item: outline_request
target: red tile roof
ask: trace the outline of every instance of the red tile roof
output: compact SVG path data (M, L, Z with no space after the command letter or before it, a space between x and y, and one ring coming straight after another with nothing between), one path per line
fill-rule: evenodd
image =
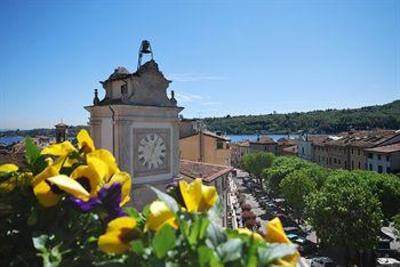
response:
M364 150L368 152L385 153L391 153L400 151L400 143L397 143L395 144L383 146L380 146L372 148L371 148Z
M211 137L225 141L230 141L230 139L228 137L220 135L218 135L215 133L208 131L203 131L202 134L207 136ZM196 131L191 134L187 136L181 138L179 139L183 139L191 137L200 134L198 133L200 132Z
M180 173L186 176L193 178L201 178L207 182L211 182L216 179L230 172L234 169L233 167L215 164L194 161L184 160L180 160Z
M259 144L263 145L270 144L276 144L276 143L273 139L268 136L263 136L259 137L257 141L250 141L250 144Z

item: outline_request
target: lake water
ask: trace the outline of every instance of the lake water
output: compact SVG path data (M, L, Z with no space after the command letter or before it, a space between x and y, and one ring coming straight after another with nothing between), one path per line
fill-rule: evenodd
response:
M8 145L19 142L24 139L23 138L22 136L9 136L7 137L0 137L0 144L7 145Z
M257 140L257 135L228 135L231 140L232 144L233 143L246 140L255 141ZM24 138L20 136L11 136L9 137L0 137L0 144L7 145L21 141ZM279 140L281 138L287 138L287 135L277 134L270 134L269 137L271 138L275 141ZM299 136L295 134L290 134L290 138L296 138Z
M232 143L248 140L252 141L256 141L257 139L257 135L228 135L228 136L231 140ZM276 134L269 134L268 136L274 140L275 141L279 140L281 138L287 138L288 136L288 135ZM294 134L290 134L289 137L292 139L296 138L300 135Z

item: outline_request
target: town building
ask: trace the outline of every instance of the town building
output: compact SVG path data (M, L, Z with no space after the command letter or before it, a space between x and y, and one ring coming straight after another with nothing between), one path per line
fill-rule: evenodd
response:
M351 132L350 135L352 139L348 144L349 160L349 169L364 169L364 170L368 169L367 158L366 152L364 151L365 149L386 144L390 144L395 143L400 141L400 137L396 131L392 130L375 130L371 131L365 131Z
M240 168L240 164L243 156L249 153L250 152L250 148L249 141L240 141L242 142L232 143L231 146L231 162L232 166L237 167L235 168Z
M394 144L365 149L367 156L367 162L368 170L375 171L379 173L396 173L400 172L400 143L396 143Z
M298 147L298 157L302 159L312 161L314 160L314 156L313 151L314 151L313 146L314 143L317 144L322 142L328 136L322 135L310 135L306 134L301 136L297 139Z
M56 139L56 143L60 143L66 141L68 137L67 138L68 130L68 125L67 125L61 121L61 122L55 125L55 131Z
M219 199L222 205L223 213L222 211L223 216L220 222L216 222L223 226L227 226L227 215L230 211L230 207L227 206L227 197L229 190L229 185L232 178L233 167L222 165L206 163L202 162L185 160L181 160L180 165L180 173L182 174L182 178L190 183L196 178L201 178L204 184L210 186L215 186L218 193Z
M259 152L270 152L276 154L277 154L278 150L278 144L273 139L269 137L264 135L265 136L259 136L256 141L249 141L249 149L250 153Z
M277 150L278 155L287 156L297 156L298 152L298 141L295 139L286 138L282 138L277 141L278 148L277 146Z
M145 186L150 184L161 189L165 189L165 185L172 182L179 177L179 114L184 108L179 107L172 91L171 96L167 96L167 89L171 81L167 80L159 69L158 65L154 60L149 41L143 41L140 49L138 67L136 71L132 72L123 67L119 67L105 80L100 82L105 90L105 97L100 100L96 89L93 104L84 108L90 113L89 122L93 139L97 148L105 148L113 152L121 170L129 172L133 180L133 193L141 197L133 197L133 205L139 208L150 202L156 196ZM142 65L141 59L147 54L152 58Z
M180 151L181 155L181 159L193 161L205 162L206 163L217 164L229 166L231 165L231 160L230 139L218 133L214 133L209 131L200 129L200 130L195 129L190 135L187 135L179 140Z
M366 149L393 144L400 142L400 133L393 130L379 130L363 131L354 131L344 132L334 136L327 136L307 141L300 141L299 146L299 156L302 157L303 147L305 152L311 143L312 152L312 161L313 161L324 167L336 169L347 169L351 170L356 169L369 169L367 159Z

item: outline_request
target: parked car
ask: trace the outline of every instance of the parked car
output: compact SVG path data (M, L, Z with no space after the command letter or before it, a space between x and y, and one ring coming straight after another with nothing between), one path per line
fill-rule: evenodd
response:
M313 258L311 262L311 267L336 267L336 263L331 259L328 257L316 257L318 258Z
M397 260L393 258L378 258L377 261L377 266L383 266L387 267L385 266L396 267L400 267L400 261Z
M298 236L302 235L303 234L301 230L297 227L284 227L284 230L287 235L294 234Z
M309 240L305 239L307 238L300 237L293 241L293 242L299 245L298 249L301 255L305 256L306 255L311 255L317 252L317 245Z

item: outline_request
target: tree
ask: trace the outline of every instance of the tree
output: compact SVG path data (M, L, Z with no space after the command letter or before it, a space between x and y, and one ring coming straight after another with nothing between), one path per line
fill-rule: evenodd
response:
M384 215L387 220L389 220L394 216L400 212L400 180L397 176L389 174L380 174L375 172L367 171L356 171L355 173L361 177L360 179L366 180L368 183L372 192L377 196L382 205L382 210Z
M296 157L277 157L274 161L271 167L263 171L262 175L265 180L266 186L272 193L279 194L279 185L282 179L284 179L287 175L296 170L307 167L310 163L307 162Z
M259 179L260 185L262 176L261 175L264 169L269 168L274 160L275 156L271 153L259 152L255 153L249 153L243 156L241 163L242 168L248 172L256 178Z
M394 227L397 232L397 235L400 236L400 213L396 215L392 218L394 223Z
M303 220L306 218L304 214L305 208L305 198L317 189L317 185L315 181L310 177L308 169L302 169L300 170L296 170L285 177L280 183L280 190L286 200L287 205L291 207L294 216L299 220Z
M344 248L346 252L346 263L349 264L351 253L361 250L375 249L377 243L377 236L379 232L383 216L379 201L371 191L366 181L363 181L356 172L342 171L334 171L328 178L325 184L320 190L310 194L306 199L306 208L310 223L316 231L323 244L334 247Z

